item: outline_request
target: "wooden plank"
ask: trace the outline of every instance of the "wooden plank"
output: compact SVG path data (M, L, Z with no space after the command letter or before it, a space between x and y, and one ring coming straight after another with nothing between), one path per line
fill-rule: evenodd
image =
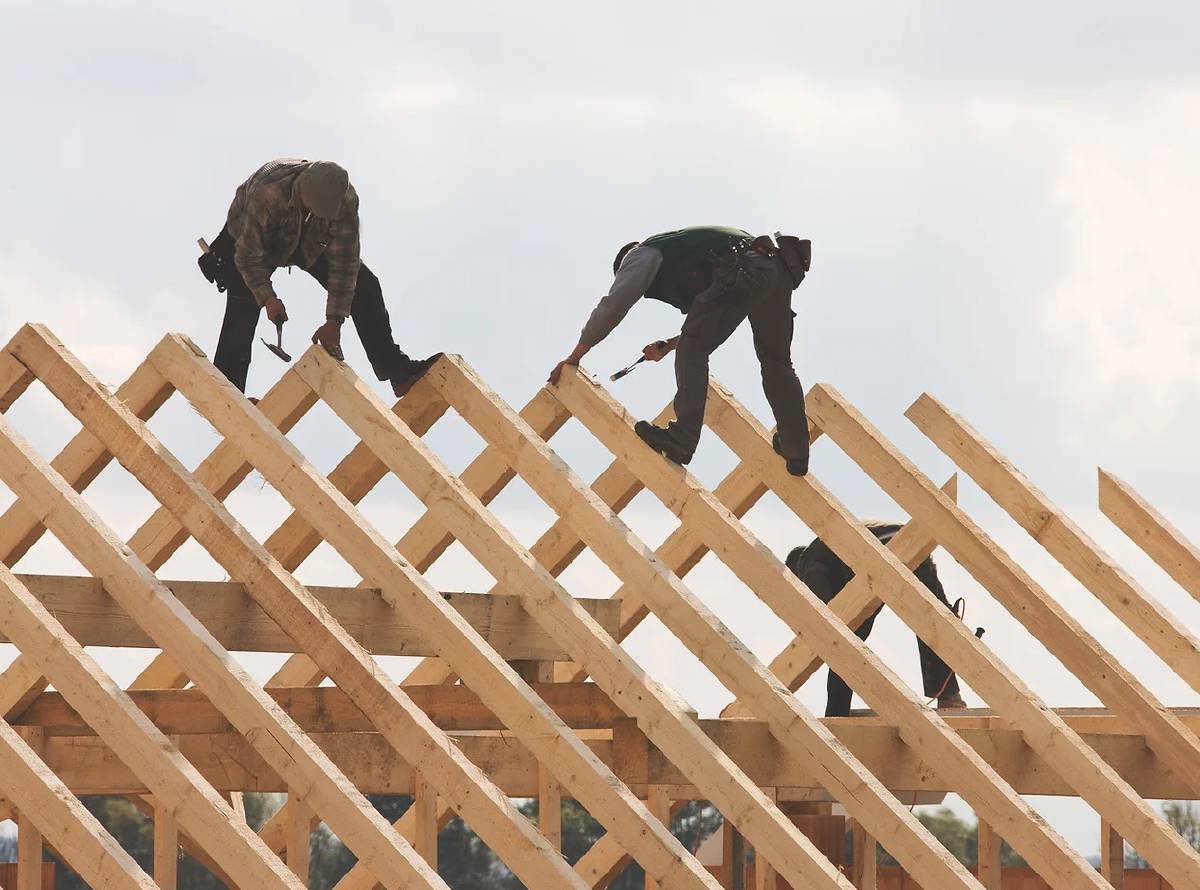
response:
M19 812L17 823L17 865L18 873L16 890L42 890L43 837L31 815L23 806ZM24 727L16 731L23 743L36 758L43 746L44 732L38 727Z
M1200 640L1150 594L1069 517L960 416L926 393L921 395L905 414L928 438L974 479L979 486L1160 658L1195 690L1200 690Z
M178 835L179 846L190 856L207 869L220 881L228 887L234 886L233 879L227 875L216 861L185 833L180 831ZM151 819L155 819L155 798L151 795L130 794L125 796L144 817ZM178 820L175 825L178 829Z
M877 890L877 841L855 820L851 824L852 846L852 862L851 877L856 890Z
M438 802L436 790L428 783L418 777L415 782L415 792L411 808L413 812L413 846L435 871L438 867Z
M228 874L236 876L239 882L268 887L297 887L284 871L263 858L269 853L250 829L231 824L231 812L194 767L102 671L5 566L0 566L0 622L26 655L112 748L118 751L146 788L165 800L179 801L175 816L204 848L211 852ZM0 436L0 473L10 480L12 439L6 429ZM7 425L0 419L0 430Z
M647 802L647 807L656 819L669 828L671 816L671 801L666 790L663 786L654 786L649 791ZM645 890L663 890L663 885L653 878L648 876L645 883Z
M1101 860L1100 864L1102 876L1117 890L1121 890L1124 885L1125 869L1124 861L1125 853L1125 844L1124 839L1112 825L1102 820L1101 825Z
M45 678L38 672L32 659L18 653L17 657L0 675L0 717L11 722L17 719L47 686Z
M538 788L538 828L556 850L562 851L562 789L550 771L543 765L539 765Z
M808 401L810 417L910 515L934 532L942 546L1112 710L1138 721L1159 758L1179 776L1194 776L1198 740L1146 690L1120 661L1104 650L1094 638L954 504L832 388L823 384L814 388ZM1200 857L1125 783L1026 690L1014 695L998 684L991 693L980 687L989 677L981 672L963 671L956 651L948 648L963 630L960 623L945 620L944 608L937 609L938 626L951 632L927 638L977 691L996 704L995 695L1008 698L1002 710L1025 714L1026 738L1060 774L1074 780L1081 796L1122 831L1170 882L1183 885L1200 880ZM1003 665L990 658L990 678L1008 686ZM1017 842L1009 826L990 819L1015 847ZM963 653L984 653L964 639ZM900 602L890 604L899 612Z
M164 890L176 890L178 881L178 868L179 840L178 827L168 808L160 805L155 807L154 814L153 841L153 871L155 885Z
M1005 668L959 619L950 613L879 540L813 477L793 478L772 450L770 434L721 386L714 382L709 385L708 424L740 458L756 467L763 482L860 576L870 579L876 593L927 643L1001 711L1014 700L1020 704L1004 712L1014 725L1027 731L1029 745L1046 756L1072 739L1083 747L1063 721L1056 718L1025 684ZM897 707L899 700L885 695L872 705L903 728L909 738L934 754L940 770L950 773L956 789L976 810L980 818L1003 830L1004 835L1051 884L1096 881L1095 870L1056 832L1008 784L935 713L921 706L923 700L909 691L907 707ZM858 680L840 667L836 668L863 697L870 696L870 677ZM1081 751L1076 767L1088 757L1098 760L1095 752ZM910 719L914 710L922 719Z
M5 793L20 809L22 815L18 838L19 851L22 836L28 830L26 859L32 854L32 838L35 834L38 840L35 866L39 890L41 877L41 839L43 835L57 850L62 851L66 862L91 886L100 890L154 890L154 883L85 808L12 727L0 719L0 783Z
M174 335L166 337L151 356L162 371L230 439L252 455L257 469L312 523L365 580L380 587L396 608L408 609L429 627L429 636L470 672L454 667L487 705L528 745L551 762L556 775L571 775L606 798L618 797L600 763L474 631L330 484L326 479L209 364L201 360L197 347ZM448 798L469 823L518 875L532 871L537 877L521 877L528 883L560 881L563 886L578 886L577 877L546 842L494 787L453 749L440 733L425 716L377 671L369 657L330 621L308 619L300 630L321 635L327 642L304 647L342 688L353 688L356 701L404 751L410 751L441 796ZM173 469L178 489L166 486L155 494L165 502L185 495L190 504L176 512L185 518L202 502L209 521L192 529L196 537L235 578L253 558L269 570L252 579L261 604L267 596L280 600L272 614L282 623L301 622L280 613L307 602L303 589L252 541L231 532L233 521L212 498ZM410 709L409 724L425 737L402 731L387 709ZM435 751L454 758L456 778L435 767ZM593 815L600 811L601 800L591 800ZM688 884L686 867L679 871L679 881Z
M642 480L649 490L696 532L719 557L795 631L812 633L814 647L843 673L857 677L861 693L868 687L905 725L929 743L954 750L963 762L985 770L962 740L927 714L920 701L821 603L704 488L682 468L651 455L633 431L631 418L610 396L580 372L568 370L554 391L574 415ZM661 569L653 573L643 572L645 595L662 622L733 692L766 721L781 745L810 755L821 770L825 787L901 861L917 880L932 886L971 886L975 882L966 870L862 764L846 756L826 729L673 575ZM739 828L759 850L768 850L739 824ZM600 542L590 542L594 552L605 558ZM711 798L719 811L730 812L717 798ZM785 873L769 851L766 858Z
M290 792L288 799L284 805L286 828L286 858L289 869L294 873L303 885L308 886L309 882L312 814L302 799Z
M1002 868L1002 839L986 821L979 819L977 825L977 856L979 881L986 890L1002 890L1003 881Z
M704 739L689 717L613 643L611 636L574 605L574 600L492 516L484 505L432 455L421 439L389 413L381 401L347 366L332 359L323 349L310 349L293 367L415 495L435 511L443 523L486 569L509 589L520 591L527 611L579 658L589 659L602 688L624 709L635 706L671 731L672 720L689 736ZM643 803L613 777L605 766L589 757L575 765L561 756L562 742L546 736L547 729L569 743L577 740L555 717L538 732L522 735L522 724L509 725L542 763L572 791L592 816L623 841L646 871L657 880L691 882L701 886L715 886L712 878L669 832L654 820ZM512 669L504 665L514 691L533 699L538 713L545 714L545 706L517 679ZM488 694L443 654L458 674L486 700ZM709 770L720 770L720 762L709 758ZM703 756L700 746L691 745L692 756Z
M873 590L874 580L868 575L856 576L834 598L828 605L832 612L852 629L857 630L883 603ZM789 690L795 691L817 671L823 662L808 643L803 635L799 634L770 662L769 669ZM909 522L898 531L886 546L908 569L914 569L930 556L938 543L917 523ZM742 702L735 700L722 710L721 717L750 717L750 711ZM952 500L957 497L957 476L953 475L941 488Z
M769 861L755 850L755 863L754 890L777 890L777 874ZM763 789L773 800L777 798L777 789Z
M358 863L334 886L333 890L376 890L377 886L373 876ZM394 823L397 830L407 838L415 840L415 813L411 806L401 818ZM439 832L455 815L452 809L447 806L444 801L439 800L437 808L437 828Z
M176 661L189 665L189 674L273 768L297 789L357 856L368 863L388 887L415 881L438 887L445 886L320 749L305 734L135 556L72 489L9 428L0 439L0 472L12 490L44 516L43 522L86 569L104 580L106 588ZM159 496L167 488L180 511L214 526L222 517L211 517L194 505L177 503L188 491L184 479L199 487L131 412L113 397L44 330L25 325L7 346L108 448L120 462L156 479L146 487ZM240 571L250 574L257 568L251 558L243 558ZM239 528L231 534L249 537Z
M1142 549L1185 590L1200 601L1200 550L1159 512L1127 483L1104 470L1098 470L1099 486L1099 504L1101 511Z
M10 356L0 356L0 413L5 413L26 390L35 378L25 367Z
M20 575L21 580L82 645L128 648L157 648L153 639L113 599L99 579L75 576ZM297 652L297 643L248 596L245 586L239 582L167 581L162 582L227 650L256 652ZM308 591L350 635L375 655L430 655L435 651L424 629L404 615L395 613L376 588L311 586ZM444 592L441 596L473 626L506 659L558 660L570 654L525 613L518 595ZM580 606L609 633L617 630L620 605L607 599L579 599ZM0 676L0 692L8 688L12 682ZM0 642L8 641L0 628Z
M336 687L272 687L266 691L306 733L371 732L375 727L344 690ZM128 698L164 732L173 735L235 732L233 725L199 689L178 690L129 690ZM407 695L440 727L449 731L496 731L505 727L471 689L460 685L441 684L406 688ZM532 689L574 729L604 729L625 715L595 683L575 684L535 684ZM95 732L58 692L46 692L37 697L14 724L43 727L51 735L89 735Z

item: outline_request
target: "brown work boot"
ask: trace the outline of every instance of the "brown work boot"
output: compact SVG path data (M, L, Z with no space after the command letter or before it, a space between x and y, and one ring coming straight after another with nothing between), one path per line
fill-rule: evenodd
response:
M965 709L968 707L965 701L958 692L957 693L946 694L938 698L937 707L937 711Z
M398 398L403 397L425 373L444 353L439 352L423 360L408 359L406 364L390 379L394 395Z
M634 431L648 446L668 459L680 465L687 465L692 458L693 452L685 451L676 441L666 429L654 425L646 421L638 421L634 427Z

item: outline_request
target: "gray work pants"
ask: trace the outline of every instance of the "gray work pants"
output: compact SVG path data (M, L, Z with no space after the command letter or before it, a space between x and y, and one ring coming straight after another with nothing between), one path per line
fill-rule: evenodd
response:
M674 403L676 418L668 427L673 438L682 448L693 452L700 438L706 403L710 356L748 317L753 333L754 345L761 368L763 388L775 418L785 458L808 458L809 446L803 389L791 360L794 314L791 308L792 281L781 257L753 253L740 257L740 262L722 264L715 275L713 284L696 298L683 326L676 357L677 392Z

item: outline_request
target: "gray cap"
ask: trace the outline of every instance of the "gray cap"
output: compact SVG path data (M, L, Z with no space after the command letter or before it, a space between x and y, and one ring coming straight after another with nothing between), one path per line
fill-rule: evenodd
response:
M315 161L296 177L295 186L305 207L316 217L332 220L338 218L342 202L348 190L349 180L347 170L332 161Z

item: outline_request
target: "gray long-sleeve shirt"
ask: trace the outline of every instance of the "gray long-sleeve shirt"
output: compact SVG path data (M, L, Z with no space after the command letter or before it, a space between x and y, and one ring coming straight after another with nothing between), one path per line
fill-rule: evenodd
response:
M649 289L663 262L663 254L656 247L638 246L628 252L617 272L608 294L603 297L592 312L580 335L579 342L590 349L605 339L622 320L633 306Z

